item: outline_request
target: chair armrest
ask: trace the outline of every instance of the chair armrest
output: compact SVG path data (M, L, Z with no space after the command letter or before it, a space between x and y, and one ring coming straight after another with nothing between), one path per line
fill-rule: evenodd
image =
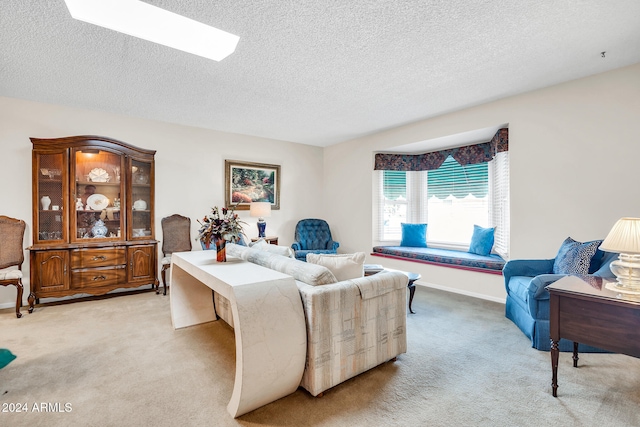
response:
M503 268L503 274L505 282L505 286L508 290L507 284L512 276L521 276L534 277L543 274L549 274L553 272L553 266L555 259L522 260L518 259L516 260L509 260Z
M307 331L307 357L301 385L316 397L321 392L399 355L407 351L407 276L397 272L381 272L375 275L318 286L312 286L300 281L296 281L303 302ZM373 313L373 315L363 315L363 313Z
M339 246L339 243L332 240L330 240L327 244L326 248L332 250L336 251Z
M528 288L528 292L535 300L549 299L549 295L547 290L545 288L549 285L562 278L566 276L565 274L543 274L537 276L533 278L529 284Z
M369 299L378 297L394 291L402 290L406 296L406 288L408 284L408 277L406 274L399 271L383 271L376 274L359 278L352 279L349 281L359 288L362 299Z
M295 251L303 250L299 242L294 242L291 244L291 248Z

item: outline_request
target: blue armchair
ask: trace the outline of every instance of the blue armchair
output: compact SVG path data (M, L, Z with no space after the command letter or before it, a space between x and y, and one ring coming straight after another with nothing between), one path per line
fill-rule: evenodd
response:
M328 223L321 219L303 219L298 222L295 229L294 241L291 246L294 251L296 259L306 261L306 256L308 253L331 254L336 254L339 243L332 240L331 232Z
M553 274L554 259L544 259L540 260L509 260L502 269L507 293L505 313L506 317L515 323L526 336L531 339L532 345L536 349L546 351L550 350L549 299L549 294L545 287L565 276L564 274ZM598 250L592 259L589 268L590 275L606 278L615 278L610 270L609 265L612 261L618 258L618 254ZM559 344L560 351L573 351L573 343L562 338ZM604 351L581 343L579 347L579 352L600 352Z

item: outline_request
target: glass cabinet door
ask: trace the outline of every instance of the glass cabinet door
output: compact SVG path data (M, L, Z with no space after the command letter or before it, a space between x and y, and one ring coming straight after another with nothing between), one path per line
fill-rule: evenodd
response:
M149 239L153 237L153 218L152 214L153 204L153 185L152 178L153 176L152 163L135 159L131 159L131 196L129 205L131 222L129 239Z
M72 152L74 181L71 186L72 198L70 202L73 214L71 222L71 241L84 241L88 239L101 239L122 240L124 235L124 219L120 212L123 184L122 173L124 162L124 156L92 147L84 149L79 147Z
M67 164L64 152L59 153L38 153L33 157L37 165L34 171L35 184L37 188L35 193L34 210L37 214L37 227L34 231L34 243L53 243L66 241L67 220L65 209L66 192Z

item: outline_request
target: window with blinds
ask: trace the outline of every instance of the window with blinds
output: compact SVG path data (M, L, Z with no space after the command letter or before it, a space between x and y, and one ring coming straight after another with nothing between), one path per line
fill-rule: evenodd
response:
M509 259L510 255L509 250L510 226L509 171L509 161L508 152L502 152L497 154L489 164L491 185L490 188L490 225L497 227L494 236L494 251L505 259Z
M401 228L400 224L407 221L407 172L401 171L378 171L383 181L381 188L382 192L379 199L381 202L379 206L381 213L380 222L382 227L381 231L386 240L401 240Z
M450 155L439 168L428 172L428 187L427 192L428 204L427 208L428 238L429 242L447 245L458 245L462 246L469 245L474 223L485 228L489 223L489 188L488 163L482 163L461 166Z
M378 199L376 240L383 244L398 244L401 239L401 223L428 223L427 234L428 244L455 249L462 249L469 246L474 224L486 227L496 227L494 251L508 259L509 234L509 221L508 152L501 152L490 162L465 165L461 165L449 156L439 168L431 171L410 172L398 171L376 171L378 187L377 197Z

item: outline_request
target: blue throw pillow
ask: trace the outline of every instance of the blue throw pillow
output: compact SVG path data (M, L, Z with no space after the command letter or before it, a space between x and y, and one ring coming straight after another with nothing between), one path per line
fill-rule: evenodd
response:
M427 247L426 238L427 228L427 224L417 224L401 223L402 233L402 238L400 246L413 247Z
M476 254L485 256L490 255L494 242L494 235L495 227L489 228L485 228L474 224L474 229L472 237L470 246L468 252Z
M588 275L591 261L602 241L603 240L599 240L582 243L568 237L561 246L554 261L553 270L553 274L571 274Z

